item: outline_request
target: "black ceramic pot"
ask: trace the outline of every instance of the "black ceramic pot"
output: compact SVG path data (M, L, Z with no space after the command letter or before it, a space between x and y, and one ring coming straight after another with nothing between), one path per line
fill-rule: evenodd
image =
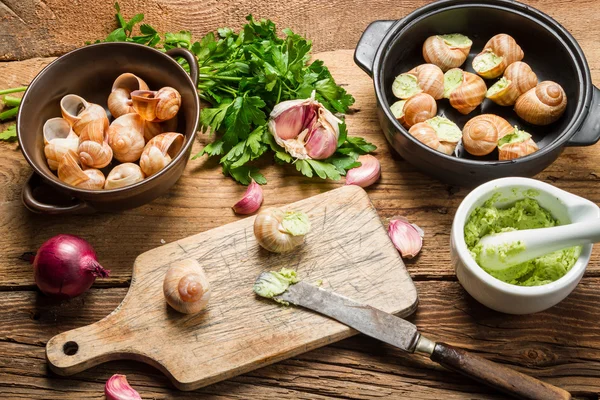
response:
M595 144L600 139L600 90L593 86L585 56L576 41L563 27L550 17L532 7L509 0L474 1L442 0L420 8L399 21L376 21L369 25L359 41L355 53L355 63L372 77L377 99L379 121L389 143L403 158L425 172L447 183L468 186L507 176L532 176L543 170L557 158L565 146L585 146ZM497 151L483 158L472 156L459 149L459 157L447 156L424 145L415 139L394 118L389 108L395 100L391 89L395 76L425 62L422 55L422 45L428 36L448 33L463 33L473 40L471 53L462 68L474 73L471 64L473 57L481 51L488 39L499 33L506 33L514 37L525 53L524 62L528 63L538 76L539 81L552 80L562 85L568 97L568 104L565 114L556 122L547 126L530 125L518 118L512 107L501 107L486 99L482 105L465 117L450 106L447 100L438 101L438 114L444 115L457 123L460 128L473 116L484 113L497 114L531 133L540 150L528 156L509 161L498 161ZM487 80L488 87L494 82Z

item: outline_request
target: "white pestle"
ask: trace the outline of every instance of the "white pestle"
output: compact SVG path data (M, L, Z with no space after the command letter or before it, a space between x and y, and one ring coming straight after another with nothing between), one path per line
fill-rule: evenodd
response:
M480 266L489 270L502 270L556 251L579 245L600 242L600 219L593 220L554 227L512 231L484 236L479 242L482 247L476 260ZM512 251L502 251L510 248ZM518 251L519 246L522 250Z

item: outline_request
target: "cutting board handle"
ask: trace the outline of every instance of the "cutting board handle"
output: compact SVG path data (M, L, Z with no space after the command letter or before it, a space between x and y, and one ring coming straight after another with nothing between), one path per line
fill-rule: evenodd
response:
M542 400L567 400L571 399L570 393L562 389L488 360L447 344L437 342L431 356L432 360L450 369L463 374L506 393L523 399Z

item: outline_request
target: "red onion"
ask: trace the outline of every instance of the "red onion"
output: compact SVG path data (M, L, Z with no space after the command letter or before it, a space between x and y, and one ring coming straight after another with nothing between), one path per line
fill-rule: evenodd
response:
M47 295L60 298L70 298L78 296L89 289L97 277L108 277L110 272L102 267L97 261L95 252L91 245L83 239L74 235L62 234L54 237L45 242L38 251L33 261L35 282L41 291Z

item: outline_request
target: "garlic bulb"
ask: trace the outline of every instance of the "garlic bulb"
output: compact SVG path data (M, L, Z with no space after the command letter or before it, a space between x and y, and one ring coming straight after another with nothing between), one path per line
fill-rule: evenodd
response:
M259 245L270 252L279 253L288 252L303 244L305 235L310 231L310 222L307 215L302 212L293 212L272 208L260 212L256 217L254 224L254 234Z
M487 90L486 84L479 76L463 70L456 68L446 72L444 76L444 96L450 100L450 105L461 113L465 115L470 113L482 103L485 98Z
M364 188L369 186L376 182L381 177L381 166L379 160L373 156L368 154L359 156L357 161L361 163L361 166L350 169L346 175L346 185L356 185Z
M486 98L488 98L497 104L503 106L510 106L514 105L516 101L522 94L535 87L538 83L537 76L527 64L521 61L517 61L509 65L506 69L502 78L489 88L486 94Z
M149 141L143 149L140 159L140 167L146 176L151 176L164 168L179 152L183 146L184 138L182 134L175 132L167 132L156 136Z
M204 270L196 260L192 259L184 259L171 264L165 276L163 283L163 293L168 304L177 311L186 314L195 314L204 309L207 305L211 296L211 289L209 281Z
M263 201L263 191L260 185L253 180L248 186L241 200L238 201L232 208L235 213L244 215L251 214L259 209Z
M528 91L518 98L515 104L515 110L518 116L529 123L536 125L547 125L554 122L560 118L566 109L567 105L567 97L562 87L557 83L550 81L544 81Z
M459 34L447 34L445 35L437 35L427 38L423 45L422 53L425 61L436 65L444 72L450 69L461 66L465 61L470 51L473 42L466 36Z
M88 102L80 96L70 94L63 97L60 102L61 113L63 117L71 126L74 132L79 136L81 141L90 140L101 142L104 140L107 127L108 128L109 122L105 110L101 106Z
M388 234L392 242L403 258L407 258L410 259L415 257L420 251L422 247L424 233L423 230L416 225L410 223L405 217L393 217L390 221L388 228Z
M448 119L444 117L438 116L424 122L413 125L409 131L410 134L422 143L429 147L448 155L452 155L456 147L462 136L462 133L458 126Z
M392 105L392 111L394 115L403 126L408 129L409 128L417 123L426 121L426 120L434 117L437 113L437 103L433 97L426 93L419 93L406 100L401 100ZM401 102L401 104L396 105L396 104Z
M164 87L157 91L143 90L138 90L131 92L132 105L134 109L144 120L156 122L164 121L172 119L179 111L181 104L181 95L177 90L171 87Z
M277 144L281 146L292 156L299 159L325 159L331 156L336 151L339 134L339 125L343 123L314 98L315 92L310 98L285 101L276 105L271 113L268 125L269 131L274 137Z
M115 374L106 382L104 392L105 392L106 400L142 400L142 399L138 392L131 387L128 382L125 375Z
M392 91L395 96L400 99L408 99L418 93L424 92L430 95L435 99L441 99L443 95L444 85L444 73L439 67L433 64L422 64L405 73L398 75L395 79L392 85Z
M466 123L462 132L462 139L465 150L471 154L477 156L481 156L489 154L494 151L498 144L498 140L502 138L506 135L511 133L515 130L508 121L496 115L490 114L483 114L473 118Z
M76 152L79 144L79 139L72 129L68 122L61 117L49 119L43 126L44 152L48 165L51 170L57 170L59 163L67 152L70 150Z
M107 142L98 142L87 140L80 143L78 147L79 159L83 166L91 168L104 168L111 162L113 155L113 151Z
M499 155L499 160L510 160L531 154L539 150L538 146L533 140L530 134L515 127L513 132L506 135L498 141Z
M126 114L135 112L135 111L132 105L131 96L131 92L138 90L148 90L149 88L147 84L142 79L131 73L123 73L117 77L113 84L112 89L107 102L109 111L115 119Z
M106 178L104 186L104 189L114 189L131 185L141 181L145 178L144 173L138 165L133 163L124 163L116 166L112 169Z
M103 173L98 169L90 168L92 169L86 169L82 172L87 175L89 179L77 185L77 187L85 189L91 189L95 190L103 188L105 183L105 177Z
M521 48L511 36L506 34L498 34L491 38L486 44L482 52L473 59L473 69L481 76L485 78L492 79L502 75L505 70L510 64L523 59L524 54Z
M57 173L59 179L64 182L72 186L78 186L83 183L89 180L90 178L82 169L79 164L77 155L73 150L69 150L62 159L59 163Z
M108 143L113 152L116 159L121 162L133 162L139 159L143 151L145 145L144 132L144 120L137 114L131 113L119 117L113 121L108 129Z

